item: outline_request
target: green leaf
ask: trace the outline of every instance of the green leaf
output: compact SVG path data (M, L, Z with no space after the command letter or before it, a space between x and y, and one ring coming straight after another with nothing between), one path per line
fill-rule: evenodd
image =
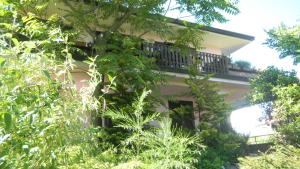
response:
M12 38L12 40L15 46L19 46L19 42L16 38Z
M4 116L5 127L8 131L11 127L12 121L12 117L10 113L5 113Z
M28 48L32 49L36 47L36 45L34 41L28 41L23 44Z
M108 77L109 82L112 82L113 78L110 74L107 75Z
M51 78L50 74L48 70L42 70L45 76L49 79L51 79Z
M3 67L6 61L4 58L0 58L0 67Z

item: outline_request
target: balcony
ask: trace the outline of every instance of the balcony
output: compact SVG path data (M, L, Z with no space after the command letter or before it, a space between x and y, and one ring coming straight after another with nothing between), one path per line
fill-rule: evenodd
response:
M197 67L199 73L210 74L214 74L214 77L223 78L234 80L249 81L249 79L257 73L253 70L246 70L240 69L230 63L230 59L226 56L196 51L197 50L190 49L183 51L182 50L163 43L143 43L142 49L145 53L147 57L155 58L156 63L161 70L179 73L187 73L187 68L191 65L197 61L199 61Z

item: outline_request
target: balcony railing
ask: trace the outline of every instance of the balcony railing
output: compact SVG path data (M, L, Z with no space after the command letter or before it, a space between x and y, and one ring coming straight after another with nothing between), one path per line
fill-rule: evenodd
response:
M188 49L183 51L181 49L175 48L169 45L157 43L144 43L142 47L148 57L152 57L156 59L156 63L160 68L165 69L177 71L186 71L187 67L191 65L197 61L199 61L197 67L200 72L220 74L228 74L228 58L225 56L208 53L202 52L198 52L192 49Z
M159 68L164 71L178 72L181 73L187 73L187 68L196 62L199 73L213 73L216 77L247 81L248 81L250 77L254 76L257 72L252 69L241 69L236 66L231 64L228 57L221 55L213 54L211 53L199 52L193 49L189 49L183 50L164 43L142 43L141 48L147 57L155 58L155 61ZM84 56L79 58L76 54L78 60L84 60ZM89 47L84 46L85 50L90 50ZM78 43L77 45L83 48L83 46Z
M229 58L225 56L202 52L197 51L192 49L182 50L163 43L143 43L142 48L145 52L147 57L155 58L157 65L163 70L175 72L187 72L187 68L194 63L198 63L197 66L199 73L212 73L218 76L228 78L248 81L249 77L251 77L256 72L247 72L240 70L232 69L232 67L229 63Z

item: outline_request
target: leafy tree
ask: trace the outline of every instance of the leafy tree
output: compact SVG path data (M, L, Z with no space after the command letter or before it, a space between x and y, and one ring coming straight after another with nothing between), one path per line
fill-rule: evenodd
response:
M116 126L130 131L129 135L120 146L131 147L130 155L127 150L123 152L126 156L137 161L137 167L146 168L196 168L197 161L196 157L200 155L203 147L195 136L191 136L179 130L171 129L171 120L165 117L160 120L157 127L149 125L150 121L156 120L159 115L157 112L150 115L144 115L144 107L146 103L144 100L150 92L148 91L144 91L141 97L133 103L132 110L127 110L129 109L115 111L113 110L106 112L106 115L115 120L116 120Z
M30 40L19 41L16 33L12 31L1 34L0 41L0 130L0 168L54 168L58 166L70 165L67 163L79 163L85 153L85 160L89 161L91 157L90 151L94 151L98 145L96 137L92 136L96 134L90 130L87 120L89 116L86 114L88 110L100 107L97 101L89 96L92 89L88 89L81 95L75 90L72 84L69 71L72 66L72 62L68 58L64 64L60 64L56 61L48 58L58 52L63 52L68 55L67 45L53 42L51 38ZM14 30L30 31L31 35L38 33L45 25L32 20L25 27L13 24L11 25ZM62 79L58 79L62 72L66 77ZM12 12L1 9L2 12ZM23 38L26 37L24 32Z
M171 7L171 1L162 0L154 1L125 1L127 0L109 2L105 1L88 1L87 3L64 0L60 0L66 8L60 17L69 25L77 31L82 32L88 37L93 37L90 46L94 56L99 56L96 61L99 73L101 73L103 79L116 76L115 85L112 89L115 94L108 96L104 96L105 101L102 105L103 109L115 107L114 105L123 106L129 105L134 102L136 92L140 95L144 88L150 89L161 80L159 73L151 71L156 68L153 59L144 57L146 53L139 48L144 41L143 39L146 34L152 33L167 41L172 41L178 47L185 48L191 45L196 48L200 47L199 27L202 27L197 24L188 24L184 22L185 27L175 30L169 25L172 19L165 17L166 13L172 10L177 10L180 12L187 12L192 14L200 24L209 24L214 21L225 22L226 20L222 13L235 14L239 12L236 6L237 1L231 1L223 0L216 2L206 1L196 1L176 0L174 6ZM106 79L97 85L94 95L97 99L102 93ZM152 96L146 98L148 102L158 102ZM151 112L154 106L149 104L148 112Z
M240 159L240 167L245 169L258 168L278 169L285 168L294 169L299 168L300 151L299 150L299 116L300 118L299 109L299 82L294 71L290 72L277 69L273 67L270 67L251 81L252 94L251 98L254 103L264 103L267 108L270 117L272 111L274 129L277 130L275 144L268 152L259 154L257 157L248 157ZM282 24L280 27L272 29L267 32L269 36L266 43L270 47L275 49L280 52L280 58L291 56L294 60L294 64L299 63L299 53L300 43L299 35L300 31L299 26L289 28Z
M287 71L281 70L272 66L271 66L261 72L255 77L250 81L250 86L251 90L249 95L250 101L254 104L261 104L263 107L265 111L266 115L266 117L271 118L271 113L273 109L273 101L277 100L277 96L274 92L273 89L276 87L284 87L290 85L290 84L299 83L299 79L297 78L296 73L295 71Z
M280 141L296 146L300 146L299 144L300 142L300 129L299 131L300 125L300 86L299 84L295 84L285 87L278 87L274 89L274 91L278 97L274 104L274 117L276 124L275 128L278 133L279 133Z
M298 25L291 27L287 26L283 24L278 27L272 29L268 31L267 30L268 38L265 43L271 48L275 49L276 50L280 53L279 57L282 58L286 58L284 57L291 56L294 60L294 64L298 64L300 61L300 26Z
M234 64L236 64L239 68L243 70L246 69L250 69L251 67L251 63L246 61L240 60L239 61L235 61Z
M242 154L242 149L246 142L246 138L234 132L228 122L230 108L226 103L223 95L218 93L219 90L217 84L209 81L210 75L205 75L200 79L197 72L196 66L192 66L189 71L189 79L186 80L186 83L189 87L192 95L195 99L196 104L195 111L199 113L199 126L197 126L198 131L196 131L196 135L202 139L204 144L208 147L200 158L199 166L202 168L218 169L222 167L227 166L236 162L237 162L238 155Z
M300 151L299 146L299 129L300 123L299 119L300 117L299 113L300 93L300 89L299 84L289 85L291 86L281 87L274 87L274 93L278 96L274 103L274 116L276 136L275 139L275 146L271 147L266 153L260 153L259 156L242 158L240 160L240 167L246 169L263 168L270 169L268 168L281 169L281 168L294 169L299 168Z
M100 70L104 77L108 74L113 77L118 76L120 80L117 83L117 88L123 91L130 90L137 92L141 92L144 87L149 87L149 84L153 84L154 80L157 75L151 71L146 71L152 69L154 64L149 64L148 58L138 57L141 52L137 47L145 34L151 32L160 36L164 39L173 41L180 46L184 46L191 43L195 46L200 44L194 37L199 37L196 34L198 26L186 25L186 30L171 31L169 24L170 20L164 16L170 10L175 9L181 12L187 11L193 15L199 23L203 23L208 24L214 21L224 22L226 20L221 13L221 11L231 14L235 14L239 11L235 6L236 2L222 0L217 2L205 1L200 2L180 0L176 1L175 6L171 8L170 5L171 1L162 0L156 1L117 1L113 2L101 1L89 1L88 5L81 3L73 3L72 1L64 0L62 1L70 10L62 17L67 20L69 24L77 30L85 32L94 39L91 45L96 55L101 55L96 62L100 65L107 64L108 70L99 66ZM129 25L129 29L132 33L125 37L122 30L124 25ZM93 25L104 28L99 36ZM112 21L111 23L105 23L108 19ZM124 62L120 62L122 58L124 58ZM102 88L100 83L98 88ZM136 32L140 32L137 36ZM129 97L125 97L128 101ZM133 38L138 36L138 39ZM164 4L169 3L169 5Z
M11 1L9 0L5 2L14 4L14 8L19 12L18 15L25 17L30 16L36 18L45 19L58 18L55 23L62 27L71 28L76 31L82 33L79 35L92 38L91 44L87 44L91 47L90 55L94 56L98 55L101 57L97 57L98 71L103 74L103 78L113 77L118 76L120 80L116 80L118 92L123 93L128 90L132 91L141 92L144 87L148 87L156 81L156 74L150 71L153 66L150 60L140 56L141 52L138 48L141 41L141 37L147 33L152 32L162 37L163 39L175 41L176 44L190 44L190 42L194 42L199 25L186 24L186 30L171 31L169 24L171 20L164 16L168 11L173 10L185 11L190 13L196 18L199 23L208 24L214 21L225 22L226 20L222 14L222 11L231 14L235 14L239 12L235 6L238 1L228 1L222 0L217 2L205 1L198 1L175 0L175 7L170 7L171 1L162 0L156 1L116 1L112 2L102 1L82 1L62 0L40 1L35 0L25 1ZM105 79L98 86L94 94L96 98L100 96L104 87ZM129 25L130 32L140 32L139 35L132 33L124 37L124 25ZM191 43L195 46L200 44ZM164 4L169 3L169 5Z
M21 1L7 0L1 2L1 55L18 58L13 62L1 61L1 66L5 65L1 79L0 124L1 140L0 144L1 150L0 165L10 168L35 168L40 167L49 168L54 167L69 168L91 168L95 166L102 168L155 168L163 166L163 168L192 168L197 161L194 155L199 155L199 148L197 144L197 139L181 132L172 130L168 121L164 121L159 129L154 129L145 123L156 118L156 114L149 108L152 108L150 97L146 97L144 88L150 89L157 81L157 74L153 72L153 60L142 57L144 54L139 48L143 36L151 31L159 35L164 39L174 41L176 45L186 47L188 43L197 46L199 42L196 35L199 25L186 24L187 28L177 31L170 31L169 19L162 15L172 8L164 6L166 1L78 1L57 0L45 1L35 0ZM199 23L206 24L216 21L224 22L223 12L231 14L237 14L236 1L195 1L177 0L175 8L182 12L187 11L194 15ZM117 111L108 111L107 116L114 120L114 129L128 132L116 145L98 138L104 133L103 128L94 128L82 122L84 116L77 115L102 109L102 116L107 110L106 102L112 107L118 106ZM91 76L91 88L82 100L77 100L79 94L72 87L72 77L68 70L73 68L72 54L76 52L90 56L93 61L88 72ZM75 46L77 41L82 35L93 38L87 53ZM128 24L133 33L138 30L141 34L130 34L124 37L123 26ZM219 112L223 104L210 105L206 103L203 108L214 107L212 111ZM218 124L219 118L214 115L214 123ZM136 101L136 95L142 95L140 101ZM108 91L113 91L114 95L108 95ZM57 14L52 12L61 7ZM100 33L96 28L103 28ZM62 77L62 82L55 77ZM107 19L113 22L106 23ZM99 105L99 100L104 102Z
M120 112L112 111L116 115L110 116L117 121L115 128L120 128L129 131L124 143L115 146L109 142L104 142L98 138L102 133L102 128L94 127L90 122L90 111L97 111L101 108L98 99L92 96L95 89L101 80L96 63L97 58L90 59L88 74L91 76L88 87L79 91L75 89L70 71L74 67L71 48L73 44L68 41L68 37L73 35L60 28L52 21L46 22L33 16L29 18L20 18L13 5L1 4L0 12L6 20L1 23L0 52L0 155L0 168L138 168L157 168L159 164L165 168L193 168L196 161L195 155L199 155L202 149L196 138L172 129L169 121L161 122L161 128L155 129L147 127L147 122L157 119L157 114L145 114L144 109L148 104L144 101L149 92L143 91L141 98L133 102L132 106L120 107Z

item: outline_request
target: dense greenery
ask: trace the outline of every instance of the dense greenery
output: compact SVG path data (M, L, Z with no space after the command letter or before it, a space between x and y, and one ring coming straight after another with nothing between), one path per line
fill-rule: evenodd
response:
M276 95L276 99L274 103L274 118L273 123L276 134L275 146L273 147L265 153L263 153L256 157L249 157L242 159L240 164L243 168L247 169L254 168L264 168L268 169L270 168L279 169L284 168L291 169L295 169L299 168L300 153L299 144L299 134L300 136L299 129L300 125L299 118L300 118L299 111L300 96L299 98L300 88L299 84L296 84L285 87L275 87L274 92Z
M280 53L279 58L284 58L289 56L293 58L294 60L294 64L296 64L300 62L300 27L299 25L291 27L287 26L283 24L278 27L272 29L268 31L267 30L268 38L265 43L271 48L275 49L276 50Z
M191 93L190 93L195 99L196 104L195 109L196 112L199 112L199 126L197 126L197 130L196 135L203 140L203 144L207 146L206 150L200 158L199 164L200 168L208 169L218 169L223 167L227 167L237 162L237 159L239 155L243 154L243 149L246 143L247 138L234 132L230 125L228 121L229 117L229 105L225 101L224 95L218 93L219 89L217 84L213 82L209 81L210 75L204 75L204 77L199 77L197 72L196 65L195 65L190 68L189 73L190 77L186 80L186 84L189 86Z
M89 128L84 128L86 115L83 114L85 107L81 102L80 97L75 93L71 93L72 89L60 82L51 78L50 73L53 69L49 67L53 64L45 58L41 57L42 53L31 53L30 51L36 48L26 48L22 42L19 46L23 46L29 52L21 53L14 53L20 48L16 47L10 50L5 50L12 53L6 57L14 57L16 58L5 59L1 58L0 93L1 100L0 105L0 131L1 139L0 144L1 168L49 168L61 165L80 162L81 153L88 155L89 151L96 147L96 138L92 136ZM89 148L82 151L85 146ZM74 160L78 157L78 161Z
M295 83L299 83L299 79L297 78L296 73L295 71L287 71L281 70L275 67L272 66L262 71L255 77L250 81L250 86L251 90L249 95L250 101L254 104L259 104L264 108L266 115L266 117L271 118L271 113L273 109L273 101L277 100L277 95L276 95L274 90L272 90L276 87L284 87Z
M299 147L300 145L300 84L296 84L286 87L278 87L274 89L278 98L275 102L274 107L275 130L279 133L279 141Z
M184 47L188 44L193 44L195 48L199 43L196 33L198 26L186 24L187 28L176 32L169 31L169 20L163 16L171 8L164 5L167 1L104 1L30 0L26 1L8 0L0 3L0 15L1 19L0 28L1 35L0 40L0 74L0 168L200 168L211 168L211 158L215 163L214 168L218 168L232 162L236 155L235 151L238 144L232 139L233 135L226 133L222 134L227 115L223 98L217 95L217 90L207 82L208 76L203 83L203 87L213 88L204 94L213 94L201 103L201 97L205 98L195 86L194 82L190 82L201 111L209 111L209 118L206 114L199 134L193 135L172 127L170 119L153 110L153 105L157 100L150 94L152 87L160 81L159 74L153 71L153 60L146 58L139 48L141 37L151 31L167 40L174 40L179 47ZM202 1L196 1L176 0L176 10L186 11L194 15L199 23L209 24L214 21L224 22L223 12L234 14L238 12L235 1L222 0L214 2L208 0ZM87 73L91 78L86 82L87 86L78 91L73 82L72 71L76 66L73 59L78 54L82 55L84 60L89 66ZM103 123L103 117L112 119L112 125L109 129L93 124L101 117ZM87 37L92 37L87 49L78 48L78 41L83 34ZM141 34L124 36L122 27L128 23L133 30L138 30ZM208 153L204 153L201 138L208 147ZM58 15L53 10L59 7L63 8ZM154 121L158 121L159 126L148 125ZM108 24L102 21L112 18L112 23ZM101 34L94 26L102 27ZM223 156L214 156L225 151ZM210 117L214 117L210 124Z
M243 169L294 169L298 169L300 165L300 149L294 147L289 145L278 145L276 146L271 148L268 152L264 153L262 153L258 156L254 157L247 157L240 160L240 168Z
M299 137L300 133L300 113L300 88L299 80L296 76L296 72L291 72L283 71L273 67L271 67L263 72L251 82L252 90L252 95L251 97L254 102L260 103L262 102L267 104L270 109L269 114L272 118L272 125L276 132L275 135L275 145L268 152L259 154L257 157L249 157L240 159L240 168L253 169L259 168L268 169L280 169L284 168L289 169L298 169L300 165L299 163L300 159L300 152L299 145L300 141ZM294 59L294 63L299 63L299 46L300 42L299 35L299 27L289 28L283 25L278 28L268 31L269 38L266 43L272 48L274 48L280 52L280 57L292 56Z
M43 50L37 50L36 46L27 47L27 42L19 42L14 38L14 43L19 45L13 47L6 43L13 39L7 38L1 44L2 54L5 54L5 58L1 58L1 66L0 87L1 91L0 114L1 119L0 128L1 134L0 151L1 159L0 164L1 168L108 168L157 168L157 164L166 168L193 168L193 164L197 162L195 156L200 154L202 147L195 137L191 137L181 132L171 129L170 121L164 119L160 124L160 128L145 127L148 122L157 119L158 113L147 116L142 115L146 97L149 92L144 91L140 99L136 100L129 111L120 110L120 112L108 111L107 115L119 121L115 127L130 131L123 143L115 147L111 143L99 141L98 137L102 135L101 128L90 127L88 110L98 110L99 102L91 97L93 90L89 88L83 88L80 93L72 87L71 79L68 79L71 67L67 67L56 63L56 61L45 57ZM93 87L98 74L93 73L94 62L92 61L90 74L92 78L89 86ZM63 72L64 80L57 78ZM73 65L66 59L65 65ZM24 47L25 51L18 50Z
M70 87L71 83L65 84L50 77L51 61L45 58L39 58L38 55L31 53L33 57L29 57L18 56L18 59L5 59L1 58L1 65L0 88L1 93L0 112L1 118L0 129L1 133L0 152L1 159L0 164L0 168L120 168L156 168L161 165L164 168L192 168L197 161L195 156L199 156L202 147L195 137L191 137L179 131L175 131L171 128L170 121L164 119L160 124L160 128L154 128L149 126L145 128L149 121L157 120L158 113L147 116L142 116L143 109L148 92L145 91L132 107L133 113L122 111L118 112L110 111L106 114L119 121L115 127L117 127L131 131L127 136L124 142L116 147L109 143L100 141L98 137L102 135L101 128L95 128L89 125L89 119L86 110L97 108L93 104L97 104L97 100L91 101L90 93L86 93L89 89L83 90L79 93Z

